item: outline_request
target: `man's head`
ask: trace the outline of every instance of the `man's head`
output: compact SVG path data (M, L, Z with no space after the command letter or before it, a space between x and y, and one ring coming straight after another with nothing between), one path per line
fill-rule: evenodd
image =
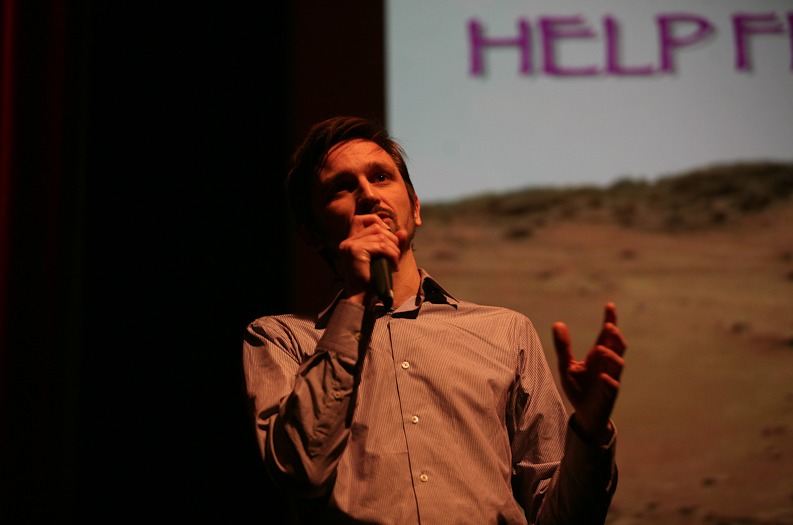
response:
M383 126L373 121L355 117L336 117L315 125L294 154L287 182L287 189L291 208L298 228L319 244L338 241L329 229L328 221L333 219L332 215L340 210L341 206L328 195L330 178L341 175L348 180L347 185L354 184L342 202L354 202L355 211L346 210L348 214L376 213L379 208L380 186L368 184L376 174L377 166L382 166L384 170L393 172L399 186L391 186L381 194L386 201L389 195L395 202L390 203L384 202L382 214L386 215L390 212L401 213L403 219L411 219L405 224L412 229L420 222L418 211L419 204L410 178L401 146L393 140ZM405 203L409 203L409 210L396 210Z

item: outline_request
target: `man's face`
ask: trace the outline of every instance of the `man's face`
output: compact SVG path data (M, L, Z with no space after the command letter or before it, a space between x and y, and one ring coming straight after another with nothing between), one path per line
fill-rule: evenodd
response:
M312 204L322 244L334 251L342 240L347 239L353 215L376 214L383 219L392 231L406 230L409 241L413 238L415 228L421 224L419 203L417 198L411 197L406 184L393 160L388 153L375 143L360 138L337 144L329 151L325 163L321 169L312 196ZM410 242L402 250L409 248Z

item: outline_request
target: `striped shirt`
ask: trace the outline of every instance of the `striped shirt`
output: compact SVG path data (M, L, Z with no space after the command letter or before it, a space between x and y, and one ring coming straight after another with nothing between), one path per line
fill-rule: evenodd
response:
M302 498L304 510L320 523L446 524L531 523L556 524L603 523L616 483L613 440L607 447L590 447L572 430L535 330L528 318L512 310L458 301L422 270L419 294L395 309L366 312L361 305L338 299L316 318L287 315L262 317L249 325L243 345L244 370L263 460L274 480Z

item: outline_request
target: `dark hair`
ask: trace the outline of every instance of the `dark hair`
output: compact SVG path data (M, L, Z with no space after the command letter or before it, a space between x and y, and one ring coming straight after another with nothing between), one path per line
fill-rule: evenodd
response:
M325 162L328 153L335 145L349 140L360 139L371 141L388 153L394 161L407 187L412 203L414 202L415 192L407 168L404 150L389 134L382 124L374 120L357 117L341 116L323 121L313 126L292 157L290 170L286 182L286 186L290 207L297 226L304 225L315 232L317 228L311 204L312 200L312 193L317 177Z

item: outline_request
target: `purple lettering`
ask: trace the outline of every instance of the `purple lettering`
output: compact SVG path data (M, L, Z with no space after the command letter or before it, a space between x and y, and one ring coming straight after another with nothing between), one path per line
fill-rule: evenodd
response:
M470 73L475 76L483 76L484 70L482 52L484 47L503 47L514 46L519 49L521 58L519 70L521 74L528 74L533 71L530 28L528 22L523 19L519 19L518 24L518 36L514 38L486 38L483 34L482 24L475 19L471 19L469 23L469 35L471 46L471 53L470 57L471 63Z
M565 65L560 57L562 42L571 39L586 39L590 41L600 36L586 21L583 15L553 16L539 16L537 22L542 50L542 73L555 76L576 76L589 77L604 74L618 76L649 76L659 73L674 73L677 69L677 58L679 50L702 43L716 33L716 27L706 17L693 13L672 12L655 15L660 60L658 64L624 64L621 22L613 14L605 14L602 19L603 26L604 64ZM758 13L735 12L731 16L735 54L734 68L739 71L749 71L753 68L752 49L753 40L757 35L788 34L791 58L789 66L793 72L793 10L783 14L770 12ZM478 19L473 18L468 21L468 34L470 45L470 75L481 76L485 74L485 50L496 47L515 47L519 53L519 74L529 75L534 72L534 52L532 40L532 27L527 19L521 18L517 20L517 32L516 36L496 37L486 37L483 25ZM580 56L571 52L570 56Z
M711 34L714 30L712 24L706 19L697 15L681 14L672 14L668 15L659 15L656 19L659 28L661 55L661 64L660 71L665 72L675 72L675 65L673 51L679 48L693 44L702 40ZM683 37L676 37L672 26L681 23L692 23L697 26L695 32Z
M790 67L793 72L793 12L789 12L787 15L788 24L789 32L790 45L791 57L791 62Z
M565 17L544 17L540 19L540 25L542 37L544 61L543 69L547 74L562 76L589 76L599 74L596 66L565 68L556 64L555 44L558 39L567 38L592 38L596 34L588 27L575 27L581 25L584 19L580 16L569 16ZM574 26L565 30L564 26Z
M620 37L619 26L617 20L611 16L606 15L604 21L607 50L607 58L606 72L617 75L651 75L654 71L653 65L637 66L624 66L620 63L619 50Z
M732 20L733 24L734 38L736 53L736 69L740 71L747 71L751 70L752 66L747 40L749 35L758 34L776 34L784 32L783 24L779 21L776 15L772 13L762 14L744 14L742 13L733 15Z

